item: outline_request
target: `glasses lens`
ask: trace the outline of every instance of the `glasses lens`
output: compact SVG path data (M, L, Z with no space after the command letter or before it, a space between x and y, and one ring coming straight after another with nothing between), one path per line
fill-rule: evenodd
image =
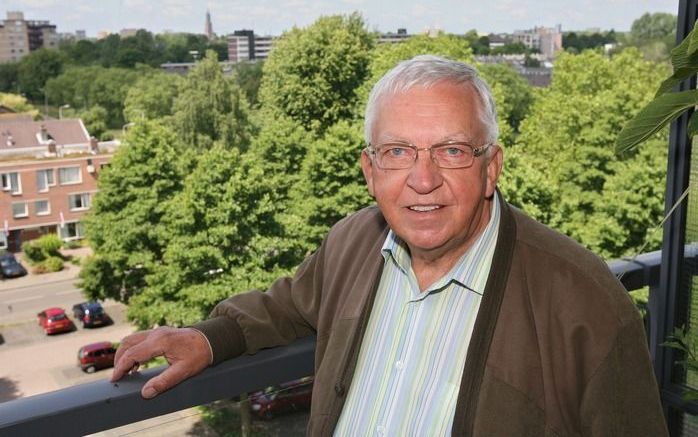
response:
M464 144L449 144L440 146L432 147L432 152L439 166L443 168L456 168L467 167L471 165L473 160L473 149L471 146Z
M416 149L408 145L396 144L385 144L376 149L378 164L382 167L388 169L402 169L411 167L414 163L417 151Z

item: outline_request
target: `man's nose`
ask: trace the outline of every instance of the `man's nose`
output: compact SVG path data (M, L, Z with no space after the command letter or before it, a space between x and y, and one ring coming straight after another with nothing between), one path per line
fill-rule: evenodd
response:
M430 150L426 149L422 149L418 151L417 158L413 166L410 170L407 180L407 184L414 190L419 193L424 194L428 193L439 187L443 182L443 178L440 170L437 164L432 158Z

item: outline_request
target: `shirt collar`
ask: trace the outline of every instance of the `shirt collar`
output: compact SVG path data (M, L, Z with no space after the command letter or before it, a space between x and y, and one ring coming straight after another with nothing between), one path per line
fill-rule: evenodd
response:
M489 271L497 238L500 219L500 208L498 196L494 195L492 205L490 219L485 229L475 242L461 257L449 272L429 287L426 291L431 292L441 290L452 282L457 283L464 287L481 295L484 291L484 284L480 287L473 283L474 272L484 267ZM385 262L391 259L404 275L411 276L411 257L406 243L390 229L381 249Z

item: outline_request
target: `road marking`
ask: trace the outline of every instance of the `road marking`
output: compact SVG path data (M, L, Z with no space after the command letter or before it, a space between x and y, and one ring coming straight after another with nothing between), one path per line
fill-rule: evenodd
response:
M63 291L61 292L57 292L55 295L59 296L62 295L72 294L80 291L76 289L72 289L74 290Z
M11 301L7 301L7 304L12 304L29 301L39 299L41 299L45 297L44 295L39 295L41 296L36 296L28 297L20 299L13 300Z

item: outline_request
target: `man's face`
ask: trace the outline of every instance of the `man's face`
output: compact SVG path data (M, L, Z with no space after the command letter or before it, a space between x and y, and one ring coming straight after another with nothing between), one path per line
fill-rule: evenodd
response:
M365 151L362 155L362 167L369 189L392 230L409 246L412 256L432 259L459 257L468 249L484 229L489 221L491 204L502 163L501 150L496 146L489 146L495 148L494 154L477 156L470 168L441 169L430 159L429 151L420 151L413 168L401 170L385 170L378 168ZM421 148L449 140L465 141L476 147L484 145L486 136L479 114L480 102L474 90L443 82L428 89L417 86L407 92L386 97L380 102L371 140L374 145L395 141L407 142Z

